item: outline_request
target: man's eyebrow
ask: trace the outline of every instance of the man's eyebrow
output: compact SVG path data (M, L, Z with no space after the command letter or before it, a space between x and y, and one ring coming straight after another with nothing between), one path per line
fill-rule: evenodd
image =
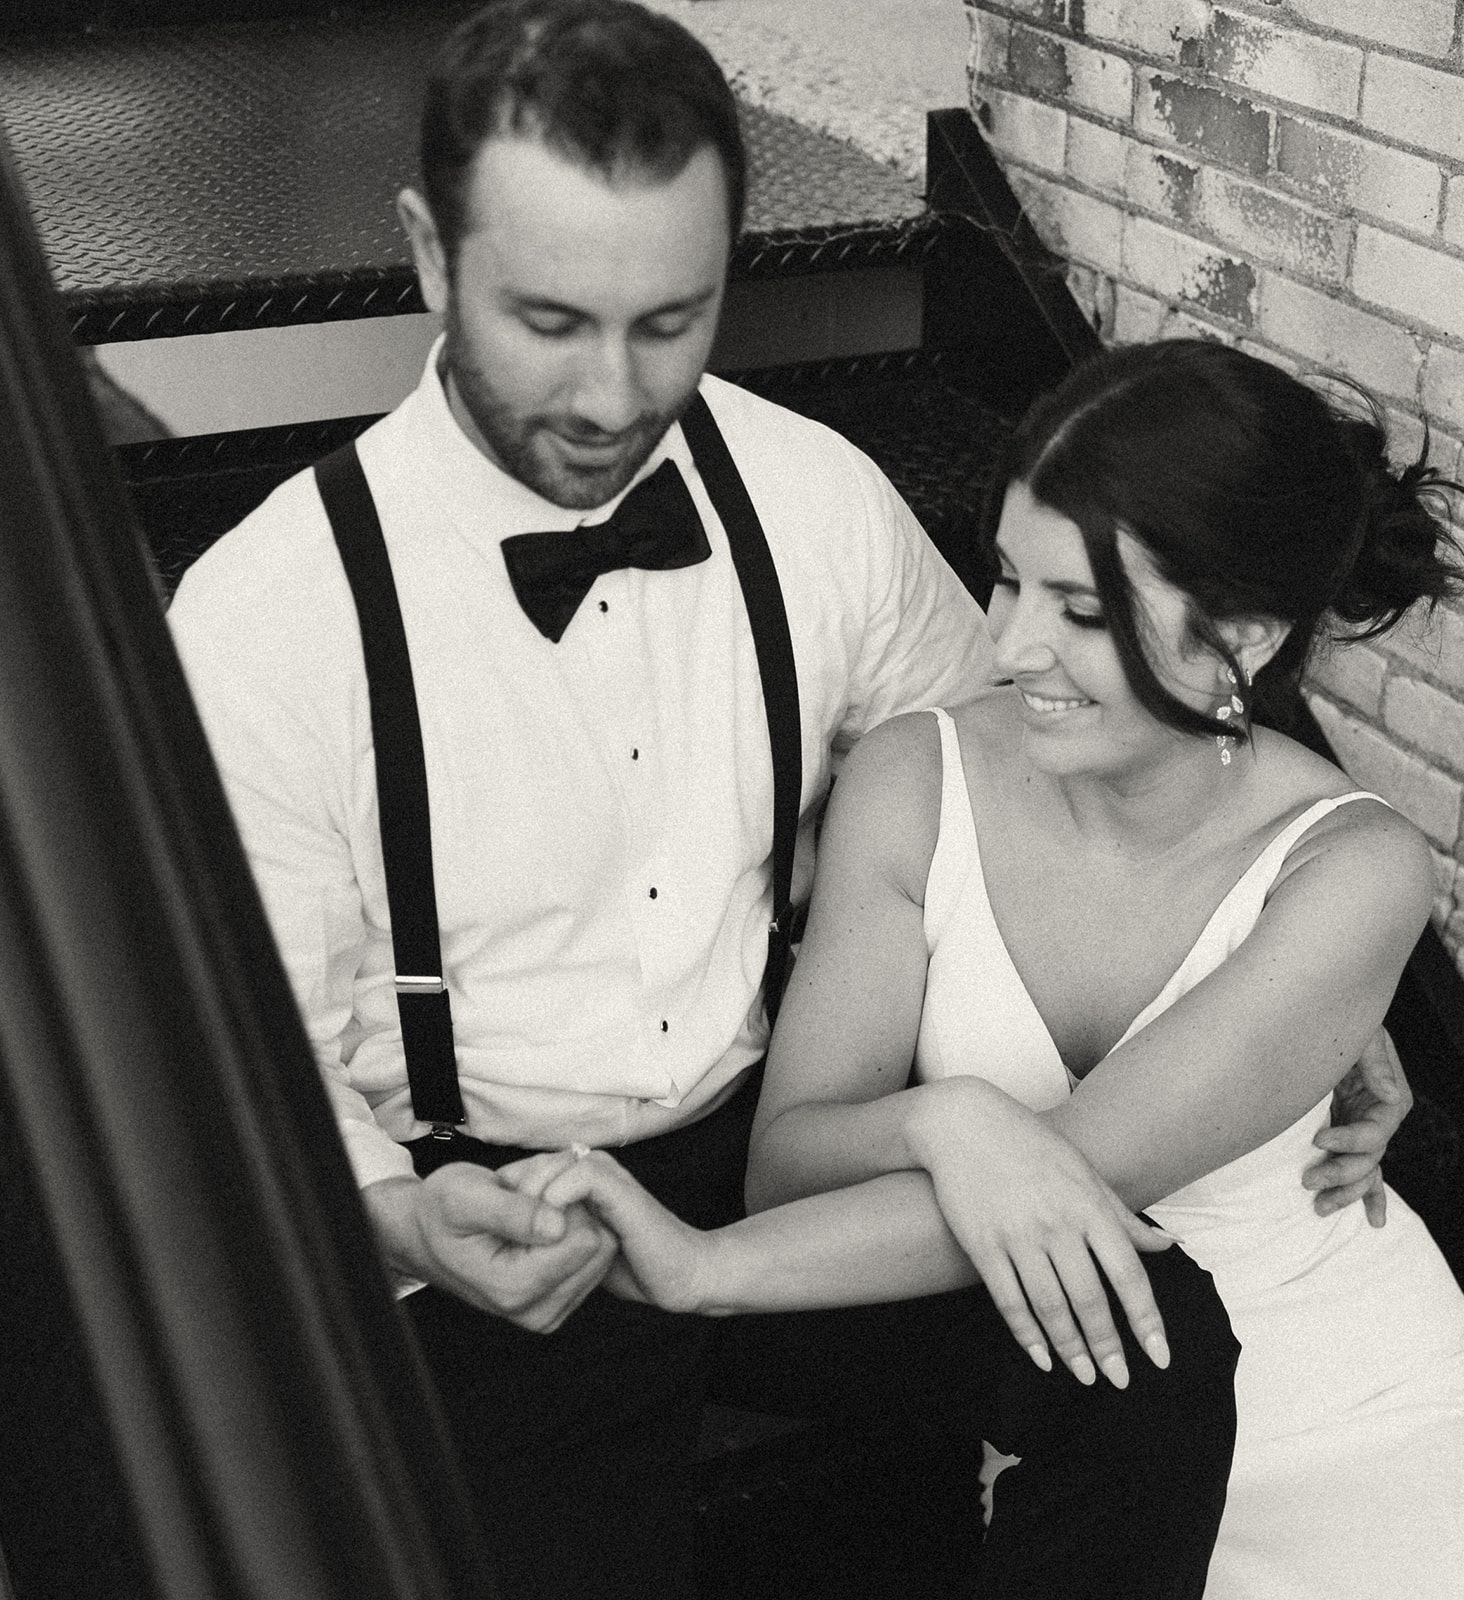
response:
M1098 598L1098 591L1094 585L1056 579L1043 580L1041 587L1059 595ZM994 547L1003 562L1009 567L1016 566L998 540L994 540Z

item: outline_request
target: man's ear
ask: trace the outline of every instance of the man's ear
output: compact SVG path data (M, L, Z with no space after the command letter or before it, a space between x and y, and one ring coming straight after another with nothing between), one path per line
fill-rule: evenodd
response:
M397 197L396 208L399 222L409 241L423 299L430 311L440 314L446 309L450 292L449 273L444 249L435 221L424 197L411 187L402 190Z
M1247 681L1253 681L1258 673L1275 655L1289 634L1292 625L1275 617L1250 616L1227 619L1217 624L1220 633L1244 671Z

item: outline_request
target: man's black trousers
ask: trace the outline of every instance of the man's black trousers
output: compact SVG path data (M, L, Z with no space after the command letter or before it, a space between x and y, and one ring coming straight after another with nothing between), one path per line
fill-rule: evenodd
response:
M980 1542L979 1472L983 1438L1023 1461L1000 1477L979 1570L982 1600L1198 1600L1221 1512L1235 1431L1233 1376L1238 1348L1210 1278L1177 1248L1145 1257L1174 1358L1168 1371L1157 1371L1124 1330L1131 1386L1119 1392L1103 1379L1086 1388L1060 1368L1045 1376L1030 1362L980 1287L887 1305L832 1311L713 1319L671 1315L596 1291L553 1335L530 1334L429 1287L403 1302L440 1393L506 1600L676 1600L694 1594L689 1467L704 1401L831 1421L870 1441L886 1475L870 1497L894 1537L947 1541L953 1572ZM742 1186L757 1074L743 1091L700 1123L614 1152L661 1201L693 1225L712 1228L743 1215ZM482 1158L497 1166L528 1152L481 1145Z

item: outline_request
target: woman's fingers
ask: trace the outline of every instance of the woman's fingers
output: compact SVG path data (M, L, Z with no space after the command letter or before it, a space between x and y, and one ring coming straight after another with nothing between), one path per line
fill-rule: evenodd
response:
M1049 1346L1082 1383L1092 1384L1099 1370L1119 1389L1128 1386L1129 1369L1105 1282L1105 1276L1139 1345L1157 1367L1166 1368L1171 1361L1164 1326L1146 1271L1124 1232L1117 1227L1099 1225L1087 1239L1074 1233L1045 1247L994 1251L986 1260L975 1263L992 1298L1015 1338L1043 1371L1050 1370Z
M1133 1335L1154 1365L1162 1369L1170 1365L1170 1354L1163 1322L1147 1272L1131 1245L1136 1243L1146 1251L1176 1243L1172 1237L1124 1212L1124 1230L1096 1230L1091 1242L1094 1256L1118 1299Z
M1052 1371L1052 1362L1046 1338L1029 1305L1016 1272L1006 1254L996 1253L984 1260L972 1260L988 1293L1013 1335L1035 1364L1044 1372Z
M553 1180L587 1153L586 1147L575 1145L565 1149L546 1152L523 1158L498 1168L496 1174L501 1182L536 1200L543 1200L545 1191Z
M1156 1253L1169 1248L1179 1242L1175 1236L1135 1215L1120 1204L1116 1204L1115 1213L1129 1241L1137 1250L1147 1253Z
M1095 1365L1117 1387L1126 1388L1130 1377L1106 1292L1085 1241L1078 1239L1063 1240L1048 1256L1019 1267L1033 1308L1065 1364L1083 1384L1096 1381Z

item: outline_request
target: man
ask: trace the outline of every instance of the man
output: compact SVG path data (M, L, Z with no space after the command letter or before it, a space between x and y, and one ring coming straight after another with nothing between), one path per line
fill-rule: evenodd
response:
M691 1589L684 1469L708 1381L760 1400L855 1416L911 1462L889 1494L916 1539L924 1515L954 1547L974 1528L974 1476L993 1389L1033 1462L1027 1526L1001 1540L986 1577L1014 1593L1194 1594L1223 1497L1233 1347L1213 1293L1195 1272L1160 1297L1178 1355L1172 1374L1145 1373L1131 1394L1040 1382L978 1291L859 1312L719 1323L673 1317L596 1292L616 1242L587 1212L537 1209L488 1170L527 1150L609 1145L663 1201L701 1227L737 1216L757 1070L769 1034L761 988L772 897L769 858L775 788L758 652L704 451L687 443L699 393L725 442L772 552L796 662L802 769L794 900L807 898L814 816L829 783L832 752L890 714L970 696L990 677L983 618L873 464L830 432L704 375L742 209L744 161L733 101L715 62L680 28L621 0L499 0L452 36L429 91L423 131L424 188L399 197L426 301L445 321L419 390L358 442L370 500L385 532L422 724L438 925L465 1123L413 1111L396 990L433 985L395 960L362 632L315 475L293 478L186 576L170 617L372 1219L440 1388L509 1596L674 1595ZM610 516L654 478L692 511L685 548L567 579L554 558L594 546Z

